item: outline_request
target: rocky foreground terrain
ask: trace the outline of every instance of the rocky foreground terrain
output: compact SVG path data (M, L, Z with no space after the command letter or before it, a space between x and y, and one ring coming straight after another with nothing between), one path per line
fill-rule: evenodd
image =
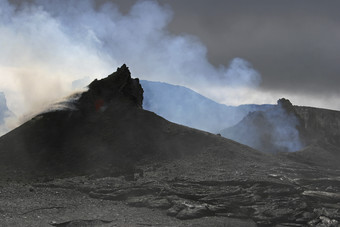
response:
M271 154L261 152L223 137L172 123L151 112L142 110L143 90L137 79L132 79L128 68L124 65L105 79L92 81L87 92L80 94L72 101L60 104L61 108L41 114L0 138L0 222L5 226L339 226L340 218L340 168L333 163L340 161L335 140L330 142L335 148L331 151L319 141L319 146L326 152L331 152L331 156L322 156L325 160L319 165L314 153L306 150L309 160L304 160L302 156L289 153ZM327 158L331 158L332 165L325 165Z

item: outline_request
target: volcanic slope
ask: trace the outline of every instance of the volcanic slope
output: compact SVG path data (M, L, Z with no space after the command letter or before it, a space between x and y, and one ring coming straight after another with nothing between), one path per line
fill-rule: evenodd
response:
M7 226L105 226L115 225L124 226L257 226L294 226L338 224L340 220L339 172L292 161L283 156L278 157L260 152L238 143L216 135L171 123L153 113L142 109L143 90L137 79L132 79L128 68L124 65L106 78L92 81L87 92L80 94L78 99L57 105L65 107L40 114L11 132L0 138L0 193L1 212L0 222Z
M171 123L153 113L142 109L143 91L138 79L131 79L130 73L127 67L124 65L105 79L93 81L89 86L89 90L81 94L78 100L68 104L68 108L42 113L4 136L0 138L1 162L2 166L19 167L26 171L58 174L63 173L91 173L91 171L122 171L122 168L133 168L134 164L143 159L153 158L162 160L181 157L186 155L194 156L212 149L231 160L244 163L271 159L270 157L250 148L212 134Z

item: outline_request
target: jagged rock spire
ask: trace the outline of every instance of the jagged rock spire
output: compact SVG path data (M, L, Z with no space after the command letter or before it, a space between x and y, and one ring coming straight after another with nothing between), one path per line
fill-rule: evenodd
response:
M143 100L143 90L139 82L139 78L133 79L131 78L131 74L127 66L124 64L120 67L116 69L118 70L107 77L99 80L95 79L89 86L89 90L81 95L83 96L79 100L79 108L83 110L95 110L97 111L114 101L120 100L124 100L132 104L137 106L138 108L142 108Z

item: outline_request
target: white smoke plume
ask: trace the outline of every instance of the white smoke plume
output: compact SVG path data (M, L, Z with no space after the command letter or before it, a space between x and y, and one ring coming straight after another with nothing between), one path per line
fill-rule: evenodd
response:
M94 1L88 0L69 1L39 0L23 2L19 5L12 4L7 0L0 0L0 91L5 92L9 108L18 116L23 116L40 110L48 104L68 95L72 90L72 82L87 77L92 79L108 75L124 62L129 66L134 76L138 76L143 79L167 82L175 84L185 85L196 90L203 88L211 88L228 89L228 87L249 87L256 86L260 81L260 75L244 59L236 58L227 66L214 67L207 59L207 51L204 45L196 37L188 35L174 35L167 30L167 26L171 20L173 15L171 9L154 1L138 1L127 14L122 14L117 6L111 2L96 6Z

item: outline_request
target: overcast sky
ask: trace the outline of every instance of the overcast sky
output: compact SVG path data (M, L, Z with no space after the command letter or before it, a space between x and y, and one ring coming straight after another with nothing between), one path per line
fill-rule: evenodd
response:
M185 85L221 103L232 105L248 103L274 103L281 97L289 98L293 104L321 107L340 110L340 1L298 0L168 0L148 1L144 4L139 4L130 12L132 6L143 1L127 0L94 0L97 11L87 1L47 0L0 0L2 7L10 7L5 3L8 1L21 7L9 13L0 10L4 21L0 21L2 48L0 54L1 88L9 98L13 109L21 109L19 102L28 103L27 96L31 96L29 102L50 93L52 87L57 87L56 97L68 93L67 87L80 73L83 77L101 74L122 63L128 63L131 70L143 79L156 80ZM46 81L49 86L37 86L34 79ZM239 89L238 84L252 86L245 90ZM255 69L262 78L259 86ZM35 2L35 6L44 6L31 8L27 2ZM56 74L52 77L46 77L45 74ZM60 79L57 75L64 75L65 79ZM21 94L21 100L14 99ZM115 4L103 6L107 2ZM236 77L243 77L237 82ZM227 77L220 80L216 77ZM30 86L35 89L25 89ZM60 85L55 86L56 80ZM207 87L201 86L206 82ZM9 81L10 76L15 79ZM87 29L84 34L83 27ZM228 80L231 86L227 86Z
M322 105L330 108L334 104L334 108L340 109L340 101L336 101L340 95L340 1L334 0L327 1L311 0L255 0L160 0L161 4L169 4L174 13L173 19L170 23L169 30L177 34L186 33L196 35L206 45L208 52L208 59L215 65L226 64L235 57L240 57L249 61L262 76L261 90L265 92L275 92L285 95L295 94L302 98L298 99L301 103L305 99L310 106L313 102L309 99L318 98L316 105ZM125 0L122 9L126 11L133 2ZM326 103L322 104L322 100L333 103L329 105Z

